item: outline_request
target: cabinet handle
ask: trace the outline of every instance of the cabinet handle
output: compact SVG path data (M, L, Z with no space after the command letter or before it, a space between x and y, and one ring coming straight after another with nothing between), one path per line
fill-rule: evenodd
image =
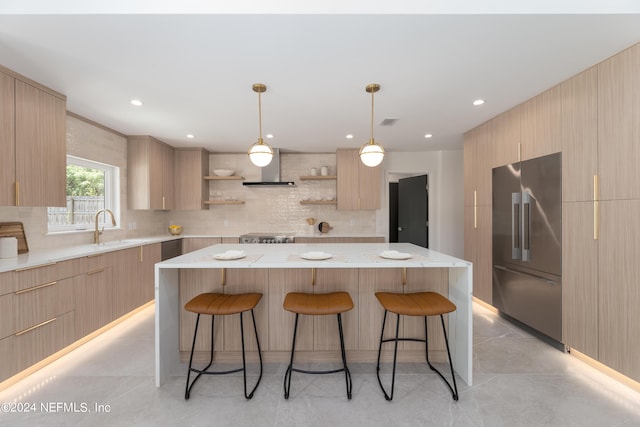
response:
M139 260L141 264L143 261L143 247L141 244L140 249L140 255Z
M102 272L106 269L104 267L102 268L96 269L88 272L85 274L90 275L91 275Z
M402 284L403 286L406 285L407 277L407 271L406 267L403 267L402 270L401 274L402 280Z
M14 272L19 272L26 271L43 267L51 266L56 264L56 262L51 262L49 263L36 265L36 266L25 267L23 268L15 269Z
M312 276L312 286L315 286L316 282L316 268L312 268L311 270Z
M477 229L477 192L478 191L474 190L474 202L473 206L474 224L474 229Z
M20 205L19 190L20 186L19 185L19 181L16 181L15 184L15 205L18 206Z
M165 210L165 196L162 196L162 210Z
M14 292L15 295L18 295L30 292L39 289L54 285L58 282L57 281L54 281L25 289Z
M53 318L46 321L40 323L18 332L13 335L17 337L24 334L34 330L57 320L57 318Z
M226 270L227 269L223 268L221 270L221 286L223 286L223 288L226 284Z
M594 174L593 179L593 215L594 219L593 228L593 240L599 240L599 198L600 200L599 191L599 176Z

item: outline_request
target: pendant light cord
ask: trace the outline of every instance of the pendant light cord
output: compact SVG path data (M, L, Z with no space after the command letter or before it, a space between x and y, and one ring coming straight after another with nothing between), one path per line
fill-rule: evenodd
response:
M262 128L261 109L261 92L258 92L258 96L259 112L259 141L262 142Z
M371 106L372 104L371 111L371 139L370 143L373 144L373 137L374 117L374 92L373 90L371 91L372 99Z

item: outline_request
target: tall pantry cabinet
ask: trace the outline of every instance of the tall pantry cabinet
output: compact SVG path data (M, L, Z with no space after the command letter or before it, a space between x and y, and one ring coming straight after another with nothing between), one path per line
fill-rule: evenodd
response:
M562 151L563 205L563 256L562 265L563 287L563 341L567 346L592 358L635 380L640 381L640 289L638 279L640 271L640 148L640 43L606 60L488 122L490 136L488 144L493 146L493 163L479 164L470 147L476 139L477 128L465 134L465 175L479 168L487 171L499 161L513 156L512 145L500 137L499 127L512 130L520 127L521 159ZM483 251L477 239L467 237L469 227L465 225L465 256ZM473 273L485 263L491 268L491 256L485 261L475 256ZM473 205L465 201L465 219L473 214ZM474 273L474 288L486 286L478 283ZM474 291L474 295L488 302ZM480 234L474 229L472 236Z

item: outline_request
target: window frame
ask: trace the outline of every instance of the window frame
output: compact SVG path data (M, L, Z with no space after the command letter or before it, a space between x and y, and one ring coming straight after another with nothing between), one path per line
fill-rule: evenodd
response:
M65 168L71 164L82 167L100 170L104 172L104 206L113 212L117 226L113 226L106 214L101 215L99 221L98 226L106 230L111 229L120 229L121 220L120 207L120 168L117 166L72 155L67 155ZM88 224L76 224L54 225L50 224L47 219L47 229L49 234L55 233L80 232L93 231L94 227L94 223Z

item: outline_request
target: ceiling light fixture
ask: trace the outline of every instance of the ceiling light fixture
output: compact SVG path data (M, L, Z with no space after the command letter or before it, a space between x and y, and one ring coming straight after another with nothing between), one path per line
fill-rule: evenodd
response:
M253 91L258 93L259 128L259 137L258 141L249 147L248 154L250 159L253 164L259 167L267 166L271 161L274 155L273 150L268 144L264 143L262 136L261 100L261 93L265 92L268 88L263 84L257 83L252 86Z
M433 135L431 134L425 134L424 137L428 139L431 138L432 138Z
M347 134L346 137L348 139L353 139L353 135L351 134Z
M272 134L268 134L267 133L266 138L270 139L274 138L274 135Z
M186 138L191 139L195 138L196 137L192 134L188 134L187 133Z
M142 106L143 104L143 102L137 99L133 99L129 102L133 105L136 106Z
M373 136L374 116L374 93L380 90L380 84L368 84L365 89L367 93L371 93L372 100L371 105L371 139L361 147L359 153L360 158L363 164L369 167L373 167L377 166L382 162L385 152L381 144L376 143Z
M478 99L474 101L473 100L473 105L476 106L478 106L483 104L486 102L482 99Z

